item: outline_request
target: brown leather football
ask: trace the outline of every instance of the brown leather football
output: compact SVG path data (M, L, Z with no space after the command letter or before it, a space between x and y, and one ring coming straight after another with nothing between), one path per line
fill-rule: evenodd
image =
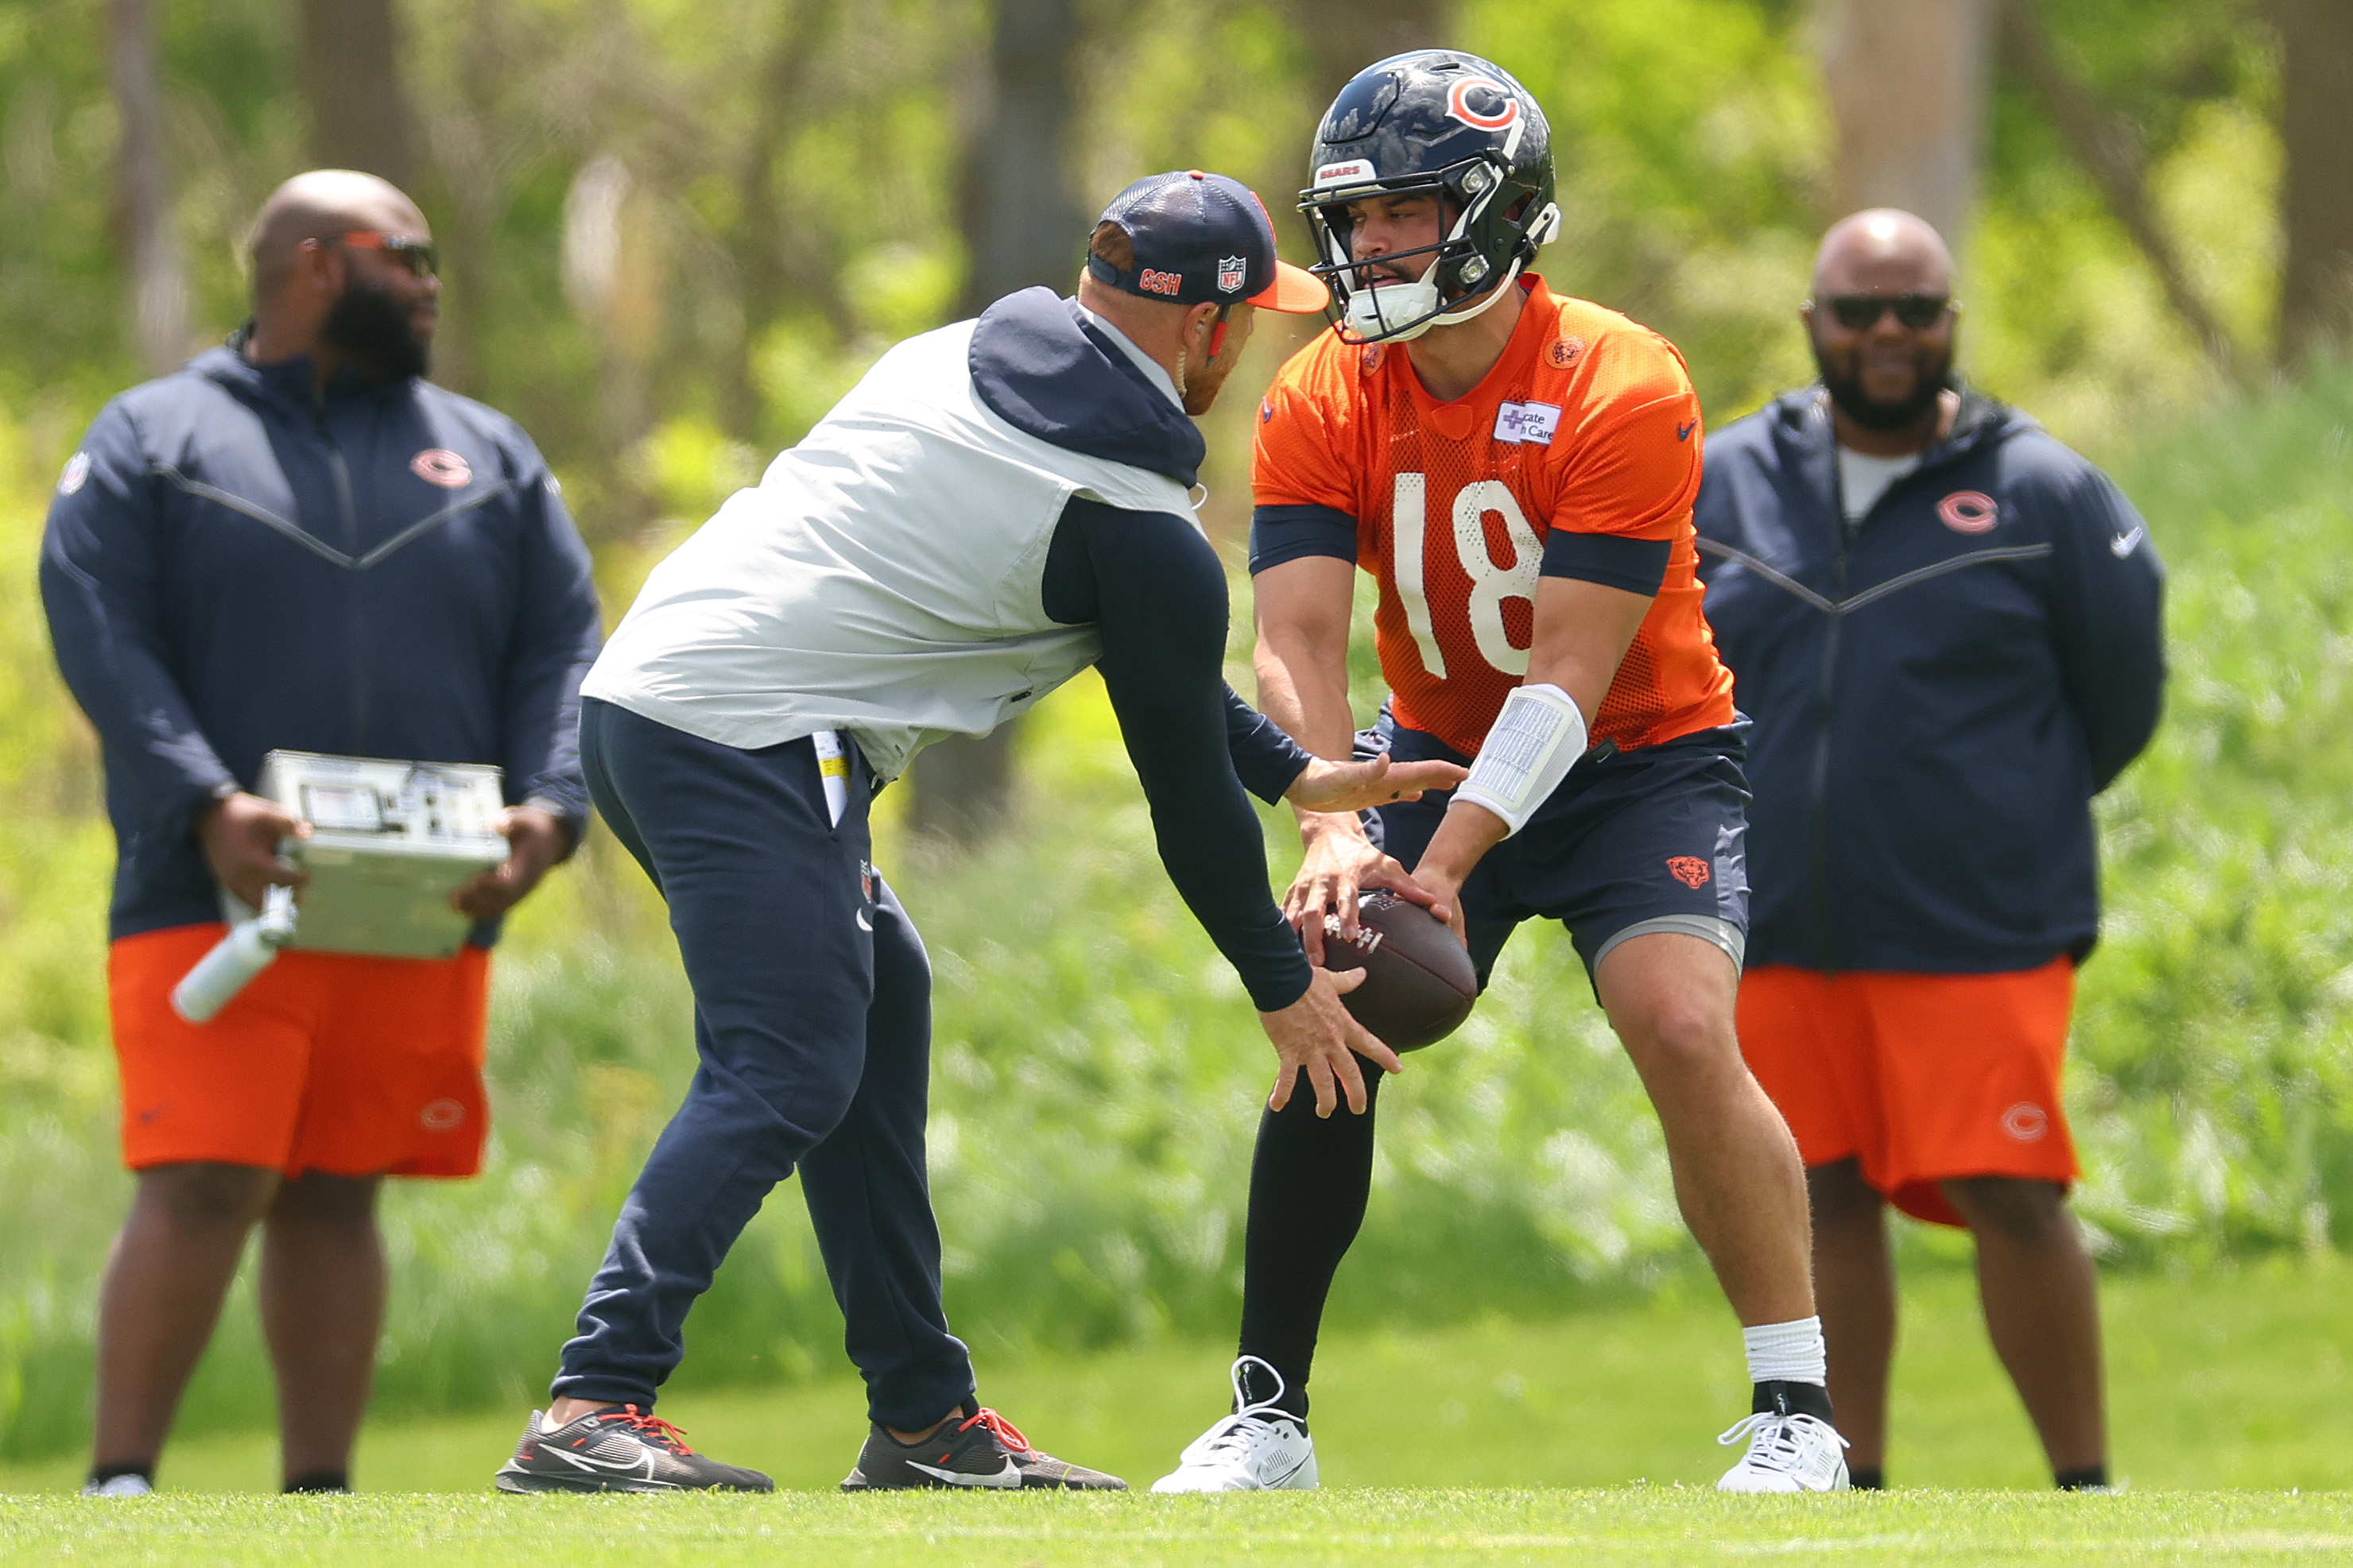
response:
M1343 997L1344 1005L1364 1026L1398 1053L1422 1048L1449 1036L1470 1016L1479 990L1469 953L1449 927L1420 907L1384 889L1366 889L1359 898L1359 937L1353 942L1342 939L1337 917L1326 917L1323 967L1335 973L1364 969L1365 981Z

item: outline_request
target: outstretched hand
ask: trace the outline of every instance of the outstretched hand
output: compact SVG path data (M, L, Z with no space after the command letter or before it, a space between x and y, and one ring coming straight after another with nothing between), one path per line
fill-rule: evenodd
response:
M1468 776L1468 768L1440 761L1393 763L1387 753L1367 761L1333 762L1314 758L1284 794L1284 799L1303 810L1324 813L1354 812L1396 801L1418 799L1423 790L1451 788Z
M1290 1102L1298 1076L1303 1071L1313 1090L1318 1117L1329 1117L1344 1094L1351 1112L1362 1115L1368 1102L1356 1056L1362 1056L1392 1074L1403 1071L1398 1056L1349 1015L1339 997L1364 982L1363 970L1335 973L1319 968L1312 971L1310 986L1296 1002L1279 1011L1260 1013L1261 1021L1280 1058L1277 1080L1269 1100L1270 1109L1280 1111Z
M1440 921L1452 921L1451 907L1370 841L1354 816L1340 814L1303 819L1306 853L1283 900L1283 913L1298 931L1311 964L1323 965L1324 939L1334 921L1340 938L1354 942L1359 933L1360 896L1365 889L1384 889L1426 909Z

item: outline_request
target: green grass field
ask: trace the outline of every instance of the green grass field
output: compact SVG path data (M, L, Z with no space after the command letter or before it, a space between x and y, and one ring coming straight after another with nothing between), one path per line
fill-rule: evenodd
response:
M938 1496L512 1500L406 1496L327 1500L159 1499L93 1510L59 1499L0 1508L0 1551L24 1562L360 1567L625 1560L635 1564L810 1564L1045 1565L1119 1563L1124 1568L1250 1563L1312 1568L1331 1564L1702 1563L1820 1556L1842 1564L2015 1563L2245 1564L2341 1561L2353 1548L2353 1498L2309 1495L2151 1494L2091 1498L1931 1491L1799 1499L1725 1499L1704 1490L1649 1486L1578 1491L1364 1490L1211 1499Z
M759 1500L506 1500L487 1491L522 1413L371 1427L358 1461L359 1500L260 1499L276 1476L269 1435L203 1437L170 1450L161 1498L100 1505L56 1496L78 1479L78 1460L1 1470L0 1560L116 1563L365 1563L410 1556L426 1542L447 1568L595 1540L648 1563L1337 1563L1704 1562L1820 1549L1845 1562L2300 1562L2353 1551L2353 1316L2342 1309L2353 1268L2327 1258L2187 1278L2125 1277L2105 1286L2117 1474L2132 1489L2112 1499L2048 1497L2033 1439L1986 1346L1966 1274L1921 1269L1907 1289L1891 1469L1897 1495L1758 1504L1719 1500L1704 1489L1727 1458L1709 1439L1740 1411L1746 1388L1728 1315L1705 1292L1666 1292L1648 1305L1538 1324L1491 1322L1435 1332L1336 1337L1320 1360L1315 1424L1326 1490L1321 1496L1241 1500L849 1499L830 1494L861 1437L861 1402L847 1377L783 1390L682 1394L662 1406L702 1447L774 1473L786 1494ZM1219 1408L1220 1349L1166 1347L984 1370L984 1392L1044 1447L1147 1483Z

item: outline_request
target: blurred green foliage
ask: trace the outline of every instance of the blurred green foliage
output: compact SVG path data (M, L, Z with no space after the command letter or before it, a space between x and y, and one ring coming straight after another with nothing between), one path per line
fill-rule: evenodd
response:
M2138 257L2029 101L2003 85L1967 269L1973 374L2117 468L2175 569L2176 689L2158 748L2106 800L2112 936L2086 973L2072 1092L2088 1169L2082 1206L2118 1260L2188 1264L2229 1249L2323 1247L2353 1224L2353 1085L2343 1016L2353 992L2341 804L2353 790L2353 577L2343 550L2353 377L2240 404L2216 389ZM954 148L971 130L978 6L906 0L837 9L774 141L758 142L765 68L790 16L755 0L411 0L409 82L431 157L419 193L453 252L445 360L451 380L522 417L563 472L617 613L651 563L818 416L892 338L944 319L958 291ZM973 860L930 861L885 822L883 861L929 937L939 975L934 1160L955 1319L980 1344L1052 1348L1231 1331L1248 1149L1269 1068L1245 1000L1168 891L1100 692L1090 681L1050 703L1023 736L1024 826ZM32 574L47 485L98 403L132 380L109 188L115 134L97 0L0 7L0 1455L69 1447L85 1431L94 1275L123 1204L104 1014L102 917L111 847L98 811L95 749L51 673ZM1672 335L1718 422L1810 374L1793 321L1820 220L1826 130L1805 6L1791 0L1464 0L1460 37L1526 79L1555 121L1568 226L1547 273ZM617 1203L690 1069L689 1005L659 910L633 867L601 837L524 909L500 959L491 1053L497 1131L480 1181L403 1186L387 1204L397 1290L379 1381L386 1410L522 1402L542 1387ZM1531 929L1514 944L1477 1018L1391 1092L1376 1206L1334 1309L1337 1322L1425 1320L1687 1283L1694 1258L1675 1217L1655 1126L1560 934ZM2188 261L2234 331L2259 350L2275 286L2275 68L2250 5L2229 0L2047 0L2042 10L2075 68L2138 126L2151 181ZM1285 204L1315 111L1292 8L1240 0L1091 6L1090 85L1071 175L1099 201L1143 169L1202 163L1250 178L1298 243ZM159 6L181 227L202 333L216 338L242 315L237 239L254 204L303 159L283 7L258 0ZM839 1326L795 1194L782 1190L694 1319L686 1382L797 1379L836 1361ZM266 1365L245 1302L231 1309L183 1425L244 1426L268 1416ZM626 172L607 310L566 284L567 205L599 157ZM1209 419L1212 531L1232 548L1247 512L1248 396ZM1270 321L1237 385L1263 381L1293 338ZM745 263L767 256L785 281L765 315ZM776 231L747 227L760 189L780 197Z
M806 429L892 338L946 319L965 267L955 181L987 96L984 0L406 0L404 69L425 161L415 184L450 259L439 360L445 380L517 416L554 458L592 541L627 547L703 517L716 494ZM1717 423L1811 375L1793 320L1831 184L1812 10L1803 0L1456 0L1452 33L1523 78L1554 122L1567 229L1544 263L1554 283L1656 325L1682 347ZM1966 249L1964 353L1978 378L2094 450L2209 394L2211 375L2141 258L2029 94L2000 79L1978 211ZM10 222L0 226L0 396L46 457L136 371L127 331L111 164L119 130L102 55L107 15L100 0L28 0L0 10L0 151ZM2263 358L2277 285L2276 45L2255 0L2037 0L2061 56L2130 132L2184 265L2255 361ZM1151 0L1085 5L1081 124L1065 173L1089 208L1147 169L1193 164L1231 171L1261 190L1295 256L1306 236L1287 207L1320 104L1297 19L1321 13L1278 0ZM195 344L216 340L244 314L241 239L251 212L273 184L301 166L308 114L292 83L291 7L279 0L156 5L177 226L188 259ZM1246 516L1246 398L1212 417L1211 526L1233 536ZM611 233L576 223L590 169L619 173ZM1272 322L1241 375L1263 379L1298 337ZM727 443L752 456L686 473L680 449Z
M2109 934L2085 972L2069 1091L2087 1172L2078 1204L2112 1265L2200 1268L2228 1253L2324 1248L2353 1239L2353 920L2342 804L2353 784L2353 569L2343 551L2353 452L2353 373L2164 430L2117 468L2171 564L2175 685L2159 742L2105 800ZM1024 741L1025 826L976 858L944 862L902 838L886 792L879 858L924 931L938 974L933 1153L954 1321L995 1355L1231 1332L1249 1150L1271 1065L1244 995L1167 889L1101 687L1089 677L1042 708ZM384 1410L417 1411L531 1399L549 1371L615 1206L691 1069L690 1003L650 889L603 837L522 910L499 959L491 1057L496 1127L487 1172L475 1183L403 1184L387 1203L396 1286L379 1384ZM1334 1302L1335 1324L1426 1323L1496 1311L1530 1314L1650 1289L1707 1290L1677 1218L1655 1124L1560 932L1531 926L1515 940L1473 1022L1391 1088L1374 1209ZM54 1449L84 1429L93 1276L127 1191L116 1165L97 936L108 849L83 810L13 815L0 829L10 930L0 973L0 1455ZM839 1328L795 1192L781 1188L692 1321L683 1385L798 1380L836 1363ZM183 1418L192 1429L266 1420L269 1385L249 1310L234 1306ZM42 689L25 567L39 500L19 471L1 542L16 670ZM48 729L6 731L16 801L42 746L71 731L38 701ZM1924 1260L1961 1256L1956 1234L1910 1230L1905 1246ZM1277 874L1296 852L1269 816Z

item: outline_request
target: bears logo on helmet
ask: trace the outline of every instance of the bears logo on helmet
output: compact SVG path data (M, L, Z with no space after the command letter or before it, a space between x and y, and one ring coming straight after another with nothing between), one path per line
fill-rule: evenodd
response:
M1447 115L1476 129L1494 131L1506 129L1517 120L1521 109L1517 99L1504 85L1480 77L1459 79L1448 90ZM1482 102L1500 102L1500 108L1474 109L1472 100L1475 91Z

